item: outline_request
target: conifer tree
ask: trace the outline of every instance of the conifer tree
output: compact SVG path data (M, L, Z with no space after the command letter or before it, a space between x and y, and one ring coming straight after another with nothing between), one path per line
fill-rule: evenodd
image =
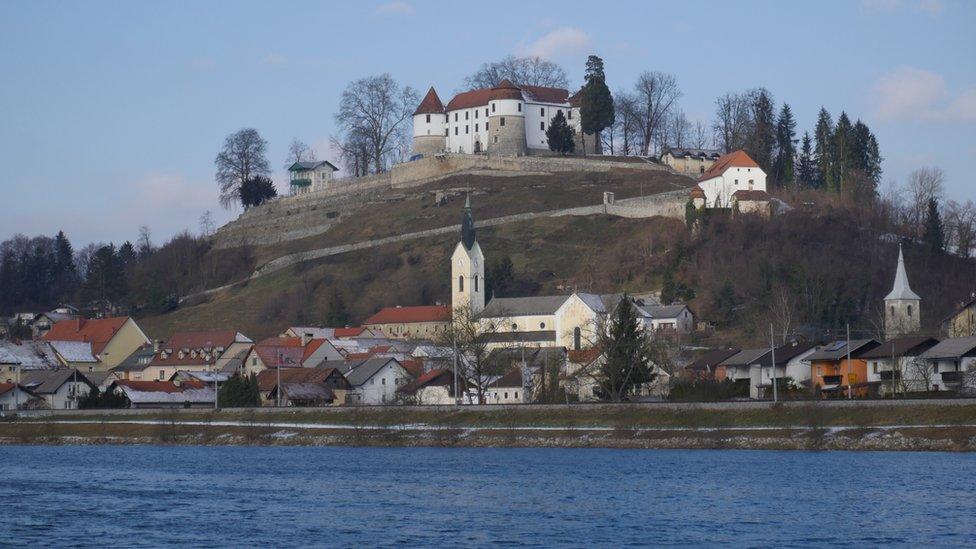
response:
M816 165L813 157L812 144L809 132L805 132L801 141L801 146L797 161L796 172L796 176L798 184L809 188L815 187L816 181Z
M943 253L945 249L945 232L943 222L939 210L937 198L933 197L929 199L927 213L925 220L923 239L932 251L939 254Z
M773 163L773 151L776 140L776 119L773 100L769 92L764 87L753 92L751 105L752 117L752 131L747 143L747 151L760 167L768 173L772 173Z
M815 147L814 152L814 160L816 167L816 187L823 189L831 188L833 184L832 175L832 168L834 161L834 129L831 116L823 106L819 112L814 134Z
M832 191L839 193L844 192L851 176L852 166L852 152L851 148L853 133L853 128L847 114L843 110L837 121L834 131L833 147L834 153L834 162L832 168Z
M651 382L656 377L651 368L653 351L649 335L639 324L635 310L628 295L624 295L615 311L607 329L601 331L599 346L604 354L604 363L600 370L600 380L601 388L607 398L618 401L628 395L641 384Z
M348 325L350 321L350 317L345 303L337 288L333 286L333 291L329 301L329 305L325 321L327 326L332 327L344 327Z
M781 109L777 123L776 144L775 179L780 186L787 187L792 186L795 180L794 165L796 154L796 130L796 122L788 104L784 103Z
M596 146L600 144L599 133L614 123L615 117L614 102L608 86L606 85L603 61L599 56L591 55L587 59L586 66L585 83L580 93L580 107L582 138L596 139ZM585 143L583 152L585 155Z
M564 155L573 152L575 148L574 139L574 130L569 126L563 113L560 110L553 119L549 127L546 131L546 134L550 150Z

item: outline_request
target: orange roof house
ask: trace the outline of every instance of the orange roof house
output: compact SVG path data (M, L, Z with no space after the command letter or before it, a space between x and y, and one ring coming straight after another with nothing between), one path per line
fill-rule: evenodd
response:
M91 343L92 353L99 361L99 365L95 369L100 372L118 365L134 351L150 342L148 338L131 317L113 317L101 319L73 319L56 322L42 339L49 342L60 341Z
M738 150L722 156L707 170L698 178L698 183L692 190L692 199L700 198L699 188L704 195L704 208L730 208L733 202L732 198L734 194L740 191L766 191L766 175L762 168L744 151Z
M363 326L380 331L388 337L404 339L417 338L430 338L444 332L449 327L452 316L451 306L438 306L389 307L382 309L364 321Z

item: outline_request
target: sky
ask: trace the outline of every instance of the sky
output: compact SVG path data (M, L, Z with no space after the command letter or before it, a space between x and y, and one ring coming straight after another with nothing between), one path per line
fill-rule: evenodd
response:
M141 225L149 226L157 245L182 230L198 231L201 213L211 210L218 226L241 213L218 206L213 161L226 135L246 126L256 128L269 142L269 157L281 190L286 179L285 160L289 142L296 137L315 147L319 158L333 160L328 144L341 92L352 80L385 72L422 94L433 85L445 102L482 63L509 55L536 55L557 62L568 71L571 89L580 86L586 56L601 55L611 90L628 89L643 70L674 73L682 91L681 106L690 119L712 123L715 99L724 93L762 86L792 106L800 131L812 130L819 107L865 120L877 136L885 158L883 180L901 183L919 166L936 166L945 170L947 199L976 200L971 166L976 153L976 2L944 0L657 2L494 1L489 3L427 2L412 0L339 2L193 1L87 1L0 0L0 167L0 241L18 233L52 235L63 229L78 249L86 243L135 240Z

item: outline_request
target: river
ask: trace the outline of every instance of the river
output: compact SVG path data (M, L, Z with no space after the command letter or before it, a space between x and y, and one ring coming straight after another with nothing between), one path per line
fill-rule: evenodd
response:
M5 510L0 521L0 544L104 547L213 546L482 546L496 543L535 546L606 547L628 545L832 546L839 545L953 546L976 544L976 455L943 453L546 449L74 446L0 446L3 480L0 491Z

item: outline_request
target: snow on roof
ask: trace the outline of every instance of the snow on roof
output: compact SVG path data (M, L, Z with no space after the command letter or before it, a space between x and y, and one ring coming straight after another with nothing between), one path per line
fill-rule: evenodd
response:
M56 353L66 362L72 363L76 362L87 363L97 363L98 359L93 356L92 342L68 341L51 341L50 344Z
M54 369L58 367L58 360L48 343L43 341L26 341L20 344L10 341L0 341L0 364L18 364L23 370L38 369Z

